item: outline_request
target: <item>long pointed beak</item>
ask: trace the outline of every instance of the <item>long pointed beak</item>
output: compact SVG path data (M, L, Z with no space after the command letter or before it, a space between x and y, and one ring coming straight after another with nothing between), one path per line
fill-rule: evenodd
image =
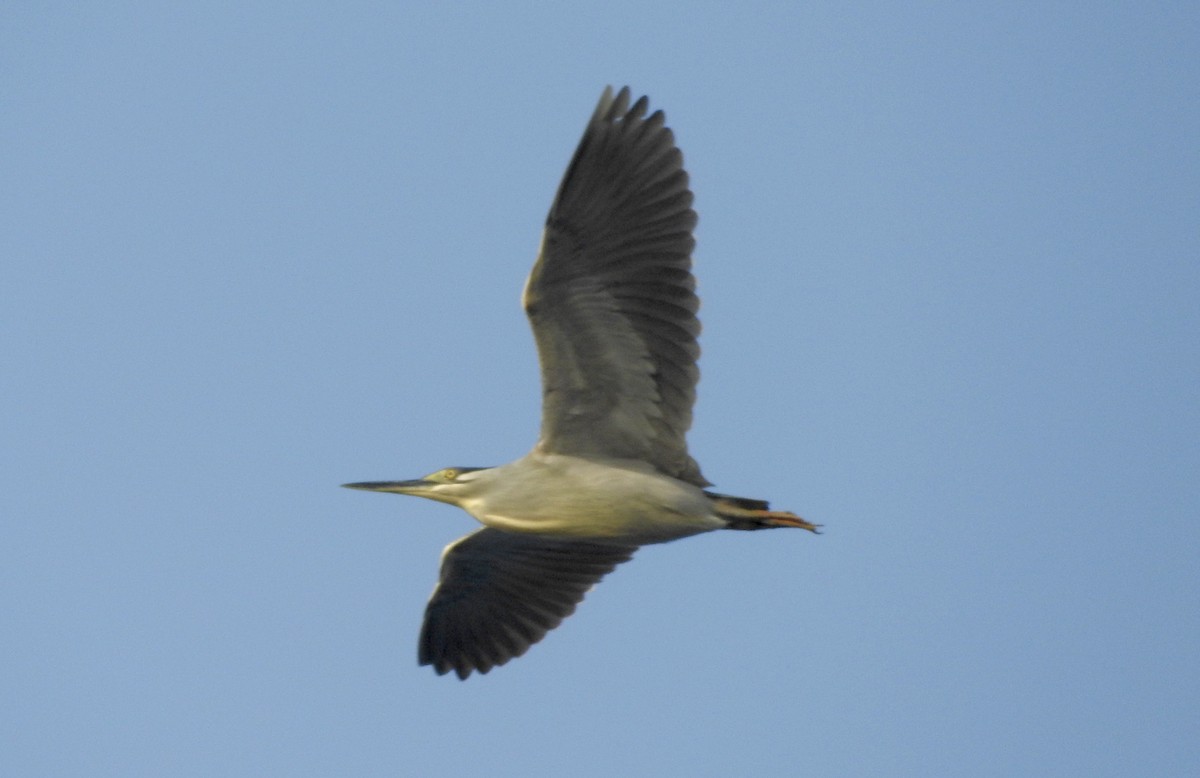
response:
M423 491L434 483L423 479L413 479L415 480L397 481L369 482L348 483L341 486L351 489L402 494L412 494Z

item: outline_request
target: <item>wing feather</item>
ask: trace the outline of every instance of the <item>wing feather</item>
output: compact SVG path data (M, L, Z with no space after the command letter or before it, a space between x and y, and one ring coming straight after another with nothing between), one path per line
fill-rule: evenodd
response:
M567 170L549 214L539 256L527 282L523 300L538 345L543 387L543 416L539 448L546 452L642 459L666 474L703 486L708 485L687 450L685 435L691 424L698 370L698 305L690 262L696 217L681 154L660 110L647 116L648 100L643 96L631 105L628 87L614 94L606 88Z
M439 582L427 606L419 644L419 660L422 665L432 665L440 675L452 671L465 680L474 671L484 673L522 654L575 610L587 591L622 562L630 560L637 546L567 540L512 533L486 528L455 541L443 551Z

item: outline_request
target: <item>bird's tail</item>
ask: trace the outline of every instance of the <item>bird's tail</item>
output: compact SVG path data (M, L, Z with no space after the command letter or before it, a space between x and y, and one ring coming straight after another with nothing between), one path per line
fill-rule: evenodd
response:
M792 513L785 511L773 511L769 509L769 503L759 499L737 497L710 492L704 492L712 501L716 514L727 522L728 528L740 530L754 530L784 527L802 528L818 534L820 525L814 524Z

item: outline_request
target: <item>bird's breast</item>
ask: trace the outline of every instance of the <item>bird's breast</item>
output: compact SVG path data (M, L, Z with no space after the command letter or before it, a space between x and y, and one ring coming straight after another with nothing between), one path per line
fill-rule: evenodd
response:
M600 461L563 455L531 455L504 468L513 468L513 474L498 473L498 487L482 498L468 501L462 506L485 525L507 531L583 539L610 539L641 544L663 542L724 527L724 523L712 513L709 500L698 487L653 471L640 462Z

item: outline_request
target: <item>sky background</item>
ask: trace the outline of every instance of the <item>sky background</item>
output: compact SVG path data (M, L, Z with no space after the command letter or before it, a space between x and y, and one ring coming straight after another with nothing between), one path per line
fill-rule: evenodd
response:
M713 4L88 3L10 3L0 9L0 700L0 774L29 776L754 775L1192 776L1200 766L1200 12L1195 3ZM442 547L477 526L467 515L433 502L339 490L341 482L415 477L447 465L500 465L532 446L540 417L536 356L518 300L553 192L604 85L647 93L676 131L695 190L704 358L691 450L720 491L766 499L826 526L820 538L803 532L718 533L645 550L593 591L577 613L521 659L465 683L416 666L415 641Z

